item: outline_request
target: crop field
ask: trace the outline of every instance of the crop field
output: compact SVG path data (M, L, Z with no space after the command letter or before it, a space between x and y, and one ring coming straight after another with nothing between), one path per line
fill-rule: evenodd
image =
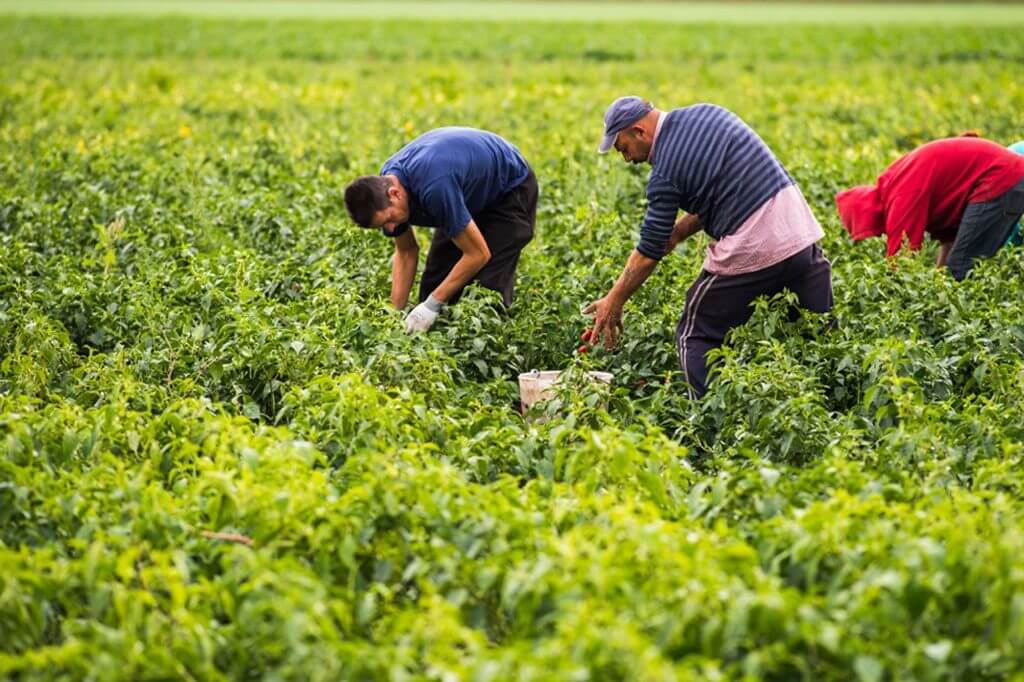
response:
M883 5L847 0L836 2L762 2L751 0L741 2L641 0L627 3L613 0L582 2L578 0L495 0L491 2L474 2L470 0L343 0L31 0L0 0L0 12L21 15L97 15L166 16L308 19L470 19L497 22L512 20L578 21L635 21L638 15L649 14L661 21L677 22L785 24L857 23L878 25L911 22L1005 26L1024 23L1024 6L1013 1L950 4L940 1L932 4L887 2Z
M657 22L657 10L599 21L222 16L127 14L86 17L52 2L37 14L0 4L0 567L0 678L16 680L757 680L1020 680L1024 669L1024 249L1005 249L959 283L933 266L934 248L886 263L882 240L851 244L834 211L835 192L873 179L888 163L924 141L973 129L1005 145L1024 137L1024 20L1015 7L994 23L988 9L919 7L907 22L876 21L752 22ZM648 170L595 154L605 105L621 94L642 94L664 109L708 100L731 108L756 129L795 176L827 235L821 245L834 265L835 310L790 322L788 297L759 301L752 321L728 337L706 398L688 401L673 347L673 331L703 256L703 236L684 243L628 303L620 348L578 355L582 306L606 292L636 241ZM419 133L444 124L492 129L518 145L537 173L541 191L537 236L523 254L514 307L506 315L495 293L475 288L427 334L404 335L402 313L388 308L391 243L348 220L341 191ZM568 387L525 418L519 413L517 373L534 369L566 369ZM610 388L583 381L586 369L613 372Z

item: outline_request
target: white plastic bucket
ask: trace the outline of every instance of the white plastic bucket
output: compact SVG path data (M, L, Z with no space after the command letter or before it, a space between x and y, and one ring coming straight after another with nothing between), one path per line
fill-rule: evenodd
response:
M562 371L546 371L532 370L534 371L518 374L521 403L521 410L525 413L532 405L541 400L549 399L555 396L554 386L558 381ZM599 381L610 384L613 379L613 374L606 372L590 371L589 376L595 381Z

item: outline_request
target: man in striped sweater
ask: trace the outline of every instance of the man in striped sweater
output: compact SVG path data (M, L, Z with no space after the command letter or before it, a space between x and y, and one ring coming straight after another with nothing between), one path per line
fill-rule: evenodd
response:
M795 293L802 308L824 313L832 308L831 267L817 243L824 235L797 185L761 138L735 114L714 104L700 104L664 112L639 97L622 97L611 104L605 113L605 134L598 152L605 153L613 147L630 163L649 162L653 168L647 184L648 205L639 241L609 294L589 305L584 312L595 316L591 344L603 341L606 349L613 348L621 330L622 306L650 275L660 259L684 240L702 229L712 238L700 274L687 293L685 306L676 330L677 353L692 398L703 396L708 384L707 352L720 346L729 330L745 323L752 314L751 302L760 295L773 295L787 289Z

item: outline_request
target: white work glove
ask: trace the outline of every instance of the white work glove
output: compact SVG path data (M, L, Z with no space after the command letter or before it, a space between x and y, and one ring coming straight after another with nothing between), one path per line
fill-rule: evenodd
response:
M414 308L406 317L406 333L410 333L429 330L436 320L443 306L444 305L430 294L425 301Z

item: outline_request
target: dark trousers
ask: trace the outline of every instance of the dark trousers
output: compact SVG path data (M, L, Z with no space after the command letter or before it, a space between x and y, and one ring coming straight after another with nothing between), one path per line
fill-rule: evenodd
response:
M521 252L534 235L538 194L538 184L532 169L525 180L518 186L472 217L480 231L491 253L491 258L484 267L472 280L487 288L501 293L505 308L512 304L516 269ZM435 228L419 290L420 303L446 278L463 254L459 247L439 229ZM447 301L449 305L455 304L461 297L464 289L460 289Z
M716 275L703 270L687 293L685 306L676 331L676 347L684 377L689 384L691 399L705 395L708 381L707 352L720 346L730 330L747 322L753 313L751 303L759 296L777 294L787 289L795 293L801 307L820 313L829 311L833 304L830 263L824 256L819 246L814 244L777 264L757 271L738 275Z
M948 256L946 265L956 280L963 280L977 259L991 257L1004 244L1024 212L1024 178L1019 183L1001 196L991 201L968 204L959 225L953 246Z

